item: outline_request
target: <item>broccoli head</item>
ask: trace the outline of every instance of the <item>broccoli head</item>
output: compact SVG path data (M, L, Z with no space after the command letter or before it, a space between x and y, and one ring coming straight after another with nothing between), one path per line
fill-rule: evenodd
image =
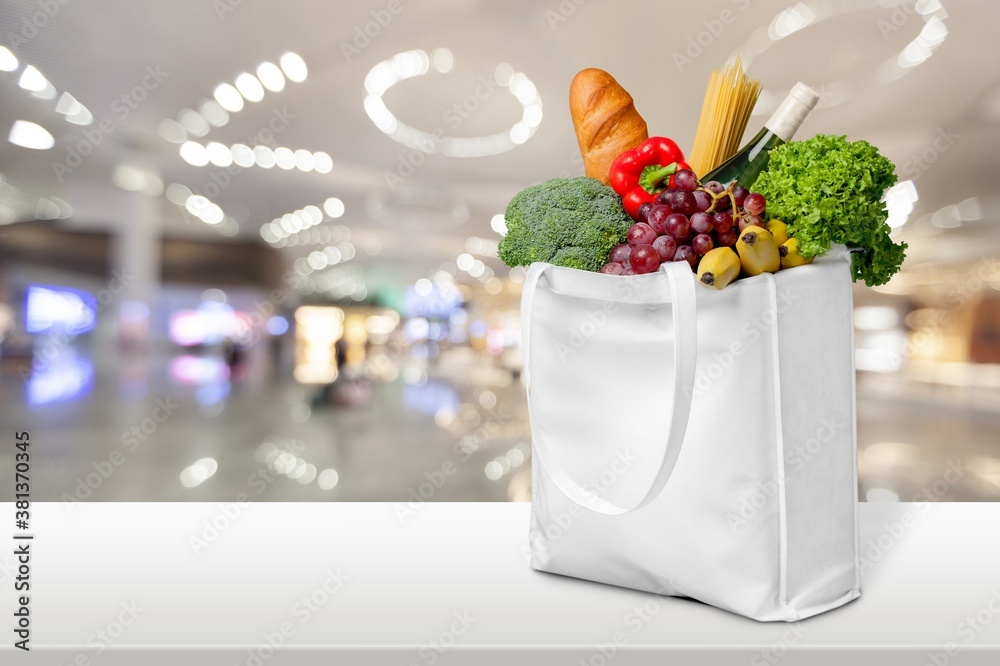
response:
M607 262L610 251L616 245L625 241L632 220L623 209L620 197L608 186L593 178L579 177L571 179L553 179L527 188L519 193L510 201L505 214L507 234L499 243L499 258L509 266L527 265L539 261L595 272Z

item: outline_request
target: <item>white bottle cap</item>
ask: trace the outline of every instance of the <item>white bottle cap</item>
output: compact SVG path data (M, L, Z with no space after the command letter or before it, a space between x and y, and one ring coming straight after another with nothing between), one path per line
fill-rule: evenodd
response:
M778 107L764 126L786 142L790 140L811 110L815 107L820 97L819 92L800 81L791 90L786 98Z

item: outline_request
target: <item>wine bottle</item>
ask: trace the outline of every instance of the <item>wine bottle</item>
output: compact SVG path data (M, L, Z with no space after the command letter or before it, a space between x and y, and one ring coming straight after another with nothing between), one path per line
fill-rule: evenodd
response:
M811 110L815 107L820 95L816 90L799 81L792 89L787 97L779 106L762 128L753 138L726 161L701 178L701 182L718 181L727 186L735 180L743 187L750 187L767 165L770 153L773 148L790 140Z

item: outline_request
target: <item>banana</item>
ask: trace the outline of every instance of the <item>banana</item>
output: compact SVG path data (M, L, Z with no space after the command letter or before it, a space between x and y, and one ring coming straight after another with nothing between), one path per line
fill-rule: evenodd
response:
M698 265L698 281L704 285L717 290L721 290L738 277L741 268L739 257L728 247L718 247L711 250L703 256Z
M776 244L780 246L789 239L786 223L783 222L777 219L772 219L765 224L765 228L770 231L775 240Z
M780 262L781 268L785 269L812 263L813 258L803 258L799 252L797 239L790 238L779 246Z
M742 231L736 244L736 248L740 258L743 272L750 276L755 276L765 272L776 272L780 267L780 257L777 243L769 231L756 225L747 227Z

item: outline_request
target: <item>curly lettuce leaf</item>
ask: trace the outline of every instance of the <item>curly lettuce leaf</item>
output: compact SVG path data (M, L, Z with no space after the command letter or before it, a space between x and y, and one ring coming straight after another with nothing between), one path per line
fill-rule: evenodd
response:
M853 250L852 271L855 282L860 279L870 286L883 285L898 271L905 256L906 243L893 243L889 237L888 212L882 196L897 180L893 164L866 141L848 142L845 136L817 135L805 141L792 141L772 149L767 169L753 185L753 190L766 196L768 216L787 222L789 234L797 239L802 256L809 257L825 254L833 243L842 243Z

